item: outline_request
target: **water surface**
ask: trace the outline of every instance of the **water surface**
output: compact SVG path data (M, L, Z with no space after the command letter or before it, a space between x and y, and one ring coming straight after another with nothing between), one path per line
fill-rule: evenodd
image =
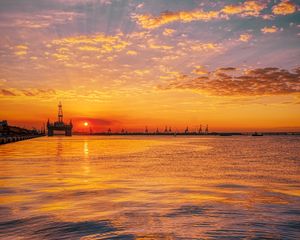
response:
M75 136L70 138L66 137L39 138L0 146L0 239L229 239L300 239L300 137L293 136L257 137L242 136L234 137L168 137L164 136L120 137Z

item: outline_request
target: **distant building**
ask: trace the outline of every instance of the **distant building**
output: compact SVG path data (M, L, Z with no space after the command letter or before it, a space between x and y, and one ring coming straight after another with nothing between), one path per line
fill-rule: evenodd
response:
M202 134L202 126L201 124L198 130L198 134Z
M189 130L188 125L185 130L185 134L188 134L189 132Z
M8 124L7 120L2 120L4 121L0 121L0 126L4 127L8 126Z
M209 130L208 129L208 125L206 125L205 132L205 134L208 134Z
M168 131L168 129L166 125L165 128L164 132L167 133Z

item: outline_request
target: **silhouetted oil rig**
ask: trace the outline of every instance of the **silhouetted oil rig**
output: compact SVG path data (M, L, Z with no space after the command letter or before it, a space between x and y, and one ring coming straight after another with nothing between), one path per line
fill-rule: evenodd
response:
M65 132L65 136L72 136L72 130L73 126L72 121L71 119L69 124L64 123L63 120L63 115L62 106L61 102L59 102L58 109L58 121L57 121L53 123L52 124L49 120L49 118L47 122L48 136L52 136L54 135L54 131L63 131Z

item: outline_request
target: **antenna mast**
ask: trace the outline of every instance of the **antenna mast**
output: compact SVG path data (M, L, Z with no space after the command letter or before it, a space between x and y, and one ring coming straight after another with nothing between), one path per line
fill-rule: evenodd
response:
M63 115L62 106L61 102L59 102L58 109L58 122L63 122Z

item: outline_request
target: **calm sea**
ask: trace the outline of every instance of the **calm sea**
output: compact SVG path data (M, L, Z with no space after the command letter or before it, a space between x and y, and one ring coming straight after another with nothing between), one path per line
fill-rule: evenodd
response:
M236 137L156 137L152 136L136 137L116 137L74 136L72 137L44 137L0 146L0 239L183 239L300 239L300 137L291 136L261 137L242 136Z

